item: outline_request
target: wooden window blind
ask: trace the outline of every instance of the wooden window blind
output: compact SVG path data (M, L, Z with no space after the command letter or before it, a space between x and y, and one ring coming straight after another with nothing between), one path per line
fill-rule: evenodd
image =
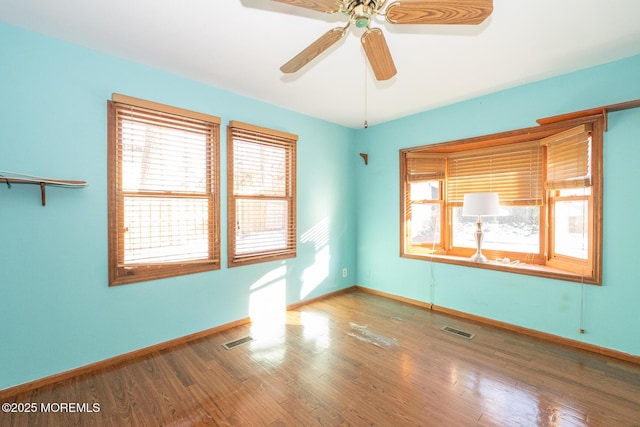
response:
M545 184L545 189L549 190L591 187L591 139L592 125L587 123L548 137L541 140L541 145L547 146L547 170Z
M408 152L406 156L407 181L412 182L439 180L445 179L446 171L446 155L434 153L414 153Z
M279 259L296 257L296 145L298 136L235 121L231 121L228 128L228 237L228 265L231 267Z
M464 194L478 192L498 192L501 204L517 206L542 205L542 189L543 153L537 141L500 146L496 146L453 153L449 155L448 164L447 199L449 203L462 205Z
M109 103L109 191L110 285L121 284L210 270L219 268L219 160L219 118L133 98L115 94Z

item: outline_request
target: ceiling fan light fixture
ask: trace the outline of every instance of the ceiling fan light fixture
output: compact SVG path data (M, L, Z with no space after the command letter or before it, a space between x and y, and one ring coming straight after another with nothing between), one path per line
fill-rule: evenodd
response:
M371 16L372 12L371 8L362 4L355 6L351 17L356 27L361 28L366 28L369 24L371 20Z

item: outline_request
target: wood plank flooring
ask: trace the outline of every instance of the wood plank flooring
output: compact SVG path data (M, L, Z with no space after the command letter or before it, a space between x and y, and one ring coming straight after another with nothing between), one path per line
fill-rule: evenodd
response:
M366 293L352 292L325 299L287 312L286 321L271 325L244 325L200 340L138 358L123 364L4 399L2 403L35 403L38 410L32 413L0 413L0 426L130 426L336 426L341 425L370 426L640 426L640 366L443 315ZM56 406L64 402L82 404L75 410L99 405L99 411L68 412ZM441 330L445 324L476 335L471 341ZM255 340L226 351L222 344L250 334Z

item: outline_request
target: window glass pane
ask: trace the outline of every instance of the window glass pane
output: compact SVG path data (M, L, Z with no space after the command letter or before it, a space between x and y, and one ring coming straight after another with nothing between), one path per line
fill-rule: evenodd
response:
M411 205L411 244L435 244L440 243L440 204L414 204Z
M148 197L125 197L124 220L125 229L124 238L124 264L130 264L172 262L204 259L208 259L208 198L170 198Z
M256 252L287 249L288 203L283 200L270 200L262 199L258 200L236 199L236 254L244 254Z
M554 212L555 222L554 232L555 254L559 254L581 259L588 259L588 200L573 200L571 201L556 201Z
M239 195L257 195L286 196L287 174L286 148L237 140L234 143L234 194Z
M539 253L540 231L539 221L540 208L536 206L515 206L507 207L501 206L502 215L495 217L482 217L484 235L482 248L506 251L530 253L535 254ZM476 228L477 217L462 216L462 207L453 209L453 245L457 247L463 247L476 248L474 236Z
M439 200L440 198L439 191L440 181L423 181L421 182L414 182L410 183L410 194L411 200Z

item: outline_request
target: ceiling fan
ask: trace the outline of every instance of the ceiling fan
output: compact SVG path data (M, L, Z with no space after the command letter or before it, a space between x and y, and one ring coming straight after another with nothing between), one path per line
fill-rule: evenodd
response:
M380 29L370 27L372 17L377 15L385 17L387 22L393 24L447 24L470 25L481 24L493 11L493 0L402 0L391 2L383 12L386 0L272 0L274 1L330 14L341 12L349 18L346 26L333 28L295 56L280 68L283 73L295 73L342 38L351 24L365 29L361 41L367 58L377 80L387 80L394 76L397 72L383 33Z

